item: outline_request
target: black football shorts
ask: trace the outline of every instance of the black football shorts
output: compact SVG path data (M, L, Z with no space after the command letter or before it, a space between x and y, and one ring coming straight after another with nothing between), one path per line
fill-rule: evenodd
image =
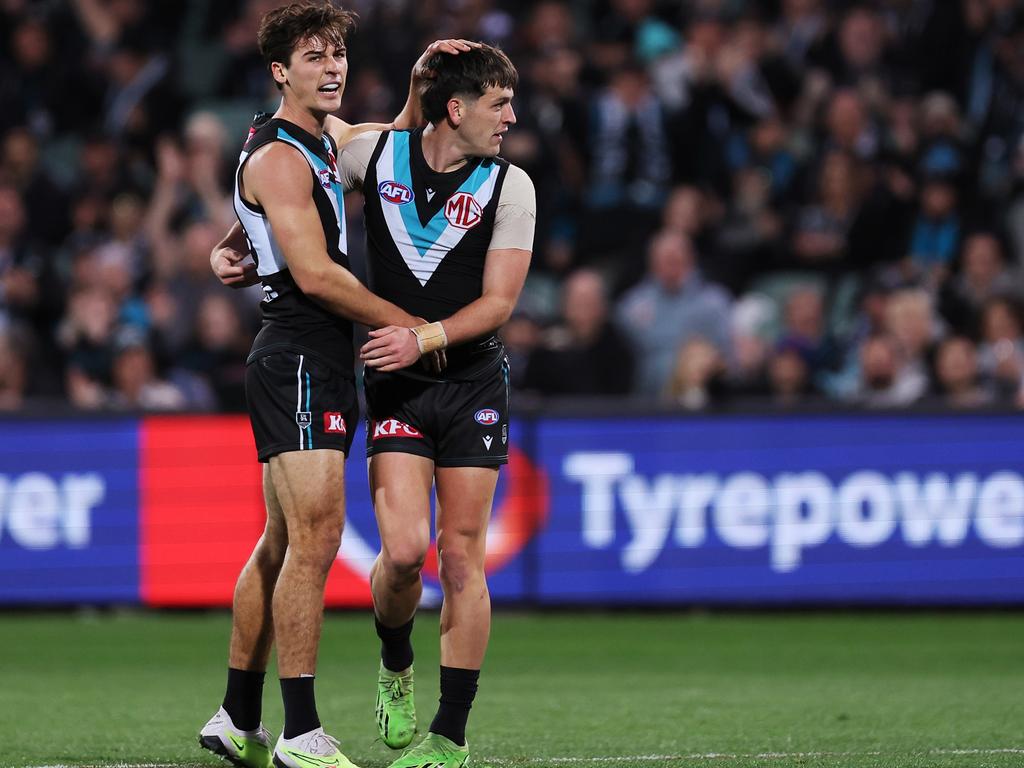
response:
M249 413L260 462L266 462L273 456L284 452L323 449L341 450L347 456L359 415L359 407L354 381L312 356L290 351L277 351L255 359L246 366L246 395Z
M485 376L477 380L436 382L392 374L382 374L366 369L365 388L367 408L367 457L384 452L410 453L432 459L439 467L482 466L500 466L508 461L509 383L508 363L506 359Z

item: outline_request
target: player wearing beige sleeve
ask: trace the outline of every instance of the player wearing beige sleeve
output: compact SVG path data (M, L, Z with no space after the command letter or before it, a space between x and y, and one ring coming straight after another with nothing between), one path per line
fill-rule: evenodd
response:
M371 489L383 548L370 575L377 627L382 642L377 704L378 728L383 741L396 749L412 741L416 722L413 702L411 628L422 590L421 571L430 542L431 490L436 489L436 539L442 591L440 705L424 740L392 764L392 768L462 768L470 754L464 733L490 634L490 603L484 568L486 533L500 466L508 461L509 364L495 332L509 318L523 285L531 258L535 213L534 187L525 173L497 156L505 133L516 121L511 101L517 80L515 68L501 51L485 46L457 57L438 55L429 65L438 74L422 96L423 112L430 125L421 131L372 133L356 138L341 160L362 176L367 237L368 285L375 294L430 322L412 330L393 326L375 331L361 351L367 403L367 449ZM448 367L434 378L400 365L411 351L427 352L441 348L447 353Z

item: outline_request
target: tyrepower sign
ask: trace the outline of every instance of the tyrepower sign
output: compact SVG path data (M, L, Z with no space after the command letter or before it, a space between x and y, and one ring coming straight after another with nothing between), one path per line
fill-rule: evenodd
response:
M552 520L539 543L541 596L548 601L674 602L679 601L746 602L1024 602L1024 422L1017 416L925 418L860 416L845 418L755 418L545 422L538 436L544 465L557 480L553 485Z

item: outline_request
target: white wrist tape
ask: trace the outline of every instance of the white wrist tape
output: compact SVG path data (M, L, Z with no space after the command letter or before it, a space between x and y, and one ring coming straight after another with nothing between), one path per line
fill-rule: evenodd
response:
M448 342L446 333L441 322L434 322L415 327L410 329L416 337L418 348L421 355L436 351L447 347Z

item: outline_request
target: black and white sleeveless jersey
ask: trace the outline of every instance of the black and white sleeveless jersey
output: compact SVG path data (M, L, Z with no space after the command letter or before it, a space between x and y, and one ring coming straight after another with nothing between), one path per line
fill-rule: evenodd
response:
M508 162L500 158L475 158L456 171L440 174L429 167L422 154L420 130L382 132L367 166L363 182L367 239L367 271L370 290L412 314L432 322L448 317L481 296L485 256L490 246L501 189L509 169ZM502 352L501 344L492 335L448 350L448 377L455 377L498 361Z
M318 139L295 124L285 120L275 118L261 124L257 122L243 148L236 173L234 196L234 208L245 233L263 285L262 327L253 343L248 362L271 352L285 349L314 355L344 375L353 378L354 358L351 321L329 311L309 298L300 290L290 273L282 251L263 208L246 201L240 194L242 172L248 158L259 148L273 141L286 143L297 149L309 163L312 181L311 192L324 232L328 253L333 261L349 269L342 184L337 171L336 150L333 140L326 132Z

